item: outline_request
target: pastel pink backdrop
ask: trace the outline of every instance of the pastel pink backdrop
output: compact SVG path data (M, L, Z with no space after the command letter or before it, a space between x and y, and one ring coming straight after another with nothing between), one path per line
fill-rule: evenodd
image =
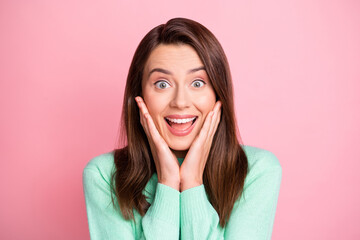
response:
M0 239L89 239L82 185L82 169L92 157L112 150L116 144L125 80L132 56L141 38L152 28L174 17L187 17L204 24L218 37L229 59L234 81L237 119L244 143L270 150L278 157L283 169L283 175L272 239L360 239L360 173L360 156L359 152L360 134L360 2L355 0L321 1L316 0L296 1L281 0L271 1L184 1L171 2L159 0L147 1L2 1L0 3L0 101L1 110L0 141L1 158L0 167Z

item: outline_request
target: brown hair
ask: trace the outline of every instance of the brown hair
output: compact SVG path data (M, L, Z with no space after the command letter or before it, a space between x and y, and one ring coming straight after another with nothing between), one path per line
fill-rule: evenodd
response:
M121 129L126 132L127 147L114 150L114 158L116 169L112 177L112 188L116 196L122 213L125 219L134 219L133 209L137 210L143 217L150 205L146 200L143 191L147 183L156 170L147 138L140 122L139 111L134 98L142 94L141 82L145 64L151 52L160 44L188 44L195 49L204 65L210 81L216 94L216 98L222 102L222 113L220 122L216 131L203 175L203 182L210 202L219 215L220 225L224 227L229 218L235 202L242 194L244 183L248 168L247 158L237 138L238 131L235 120L232 81L228 61L220 44L213 34L202 25L192 20L183 18L175 18L152 29L142 40L136 50L128 74L124 96Z

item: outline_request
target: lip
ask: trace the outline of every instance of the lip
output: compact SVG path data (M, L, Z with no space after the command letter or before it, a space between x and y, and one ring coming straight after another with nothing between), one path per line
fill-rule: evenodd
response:
M197 118L195 121L190 127L184 130L178 130L173 128L169 125L165 119L164 120L168 129L173 135L178 136L185 136L191 133L191 132L195 126L197 122ZM198 116L192 115L169 115L165 117L172 118L180 119L196 117Z
M183 119L197 117L196 115L178 115L174 114L176 115L169 115L164 117L169 118L175 119L173 118L178 119Z

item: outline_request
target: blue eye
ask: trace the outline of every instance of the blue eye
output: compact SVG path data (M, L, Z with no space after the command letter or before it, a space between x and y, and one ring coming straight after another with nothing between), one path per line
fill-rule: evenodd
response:
M155 84L156 87L160 89L164 89L170 87L170 84L165 81L161 80L162 81L157 81Z
M202 87L205 83L204 81L200 80L195 80L192 84L193 87L198 88Z

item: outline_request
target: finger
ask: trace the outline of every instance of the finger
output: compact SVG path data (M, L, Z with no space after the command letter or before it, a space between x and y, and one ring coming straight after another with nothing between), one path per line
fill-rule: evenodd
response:
M145 122L142 109L142 105L140 101L139 97L135 97L135 100L139 109L140 122L143 127L145 127L144 124L145 126L144 120Z
M214 124L211 129L211 132L209 136L212 139L213 138L219 126L219 124L221 117L221 112L219 111L217 115L214 117L215 121L214 119Z
M145 122L144 117L145 114L148 113L148 110L144 101L141 97L139 97L139 96L135 98L136 101L140 110L140 114L143 118L142 117L143 123Z
M149 133L152 139L155 143L158 143L163 141L163 139L157 129L152 118L149 113L147 113L143 116L145 116L147 123Z
M138 105L140 109L144 115L149 112L148 111L148 110L144 101L142 98L143 97L137 96L135 99L138 104Z
M214 112L212 111L210 111L206 117L205 121L201 129L199 134L199 138L203 141L207 138L210 128L213 115L214 115Z
M216 102L214 106L212 111L213 113L213 115L210 122L209 128L206 135L207 140L212 135L214 126L215 126L216 119L218 114L219 102L220 101Z
M146 134L147 135L149 135L149 133L147 121L145 117L145 114L149 112L148 111L144 102L142 98L140 97L136 97L135 99L139 108L140 120L140 122L143 127Z
M138 97L138 99L140 106L144 121L144 123L146 127L147 133L150 134L150 131L148 121L146 117L148 114L148 116L151 120L153 122L146 105L144 101L141 97Z
M139 106L140 109L144 119L144 124L147 130L148 135L149 133L148 137L151 137L154 142L156 143L163 140L158 131L151 116L148 111L148 110L144 101L140 96L136 97L136 101L138 102Z
M214 111L214 116L212 120L210 129L212 129L209 132L209 137L213 138L217 129L218 125L220 121L221 115L221 102L219 101L215 104Z

